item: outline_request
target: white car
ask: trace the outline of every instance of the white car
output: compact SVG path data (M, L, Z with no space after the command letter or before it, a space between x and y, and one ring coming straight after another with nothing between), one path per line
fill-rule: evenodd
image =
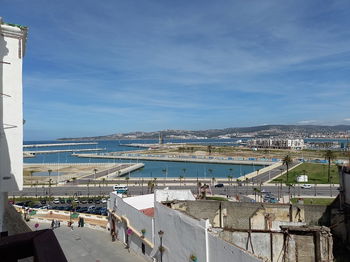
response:
M107 202L106 198L102 198L101 201L103 203L107 203Z
M311 189L312 186L309 184L303 184L302 183L301 188L306 189Z
M60 203L59 199L55 198L57 199L54 199L53 203L56 204L60 204Z

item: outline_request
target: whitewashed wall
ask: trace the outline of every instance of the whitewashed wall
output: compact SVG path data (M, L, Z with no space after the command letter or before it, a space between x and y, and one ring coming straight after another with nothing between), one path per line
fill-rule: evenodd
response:
M195 255L199 262L207 261L206 246L206 221L204 220L199 221L179 212L180 211L173 210L157 202L155 204L155 230L156 234L155 239L155 247L154 254L157 259L159 259L160 255L158 248L160 244L160 240L157 233L161 230L164 232L163 241L163 245L165 249L163 256L163 262L190 261L190 256Z
M130 205L124 202L123 198L120 197L113 193L111 193L110 196L109 208L113 209L118 216L127 218L129 225L128 225L124 222L115 222L117 233L117 238L121 241L126 244L126 231L128 228L128 226L132 227L135 231L130 235L128 237L128 242L130 249L139 254L142 255L142 247L143 239L140 238L141 230L144 229L146 230L145 237L144 239L151 243L152 243L154 234L153 227L153 217L147 216ZM145 258L150 259L152 248L147 244L145 244Z
M166 201L181 200L195 200L195 198L191 191L192 190L169 190L165 189L163 190L155 190L155 201L160 202Z
M8 192L18 190L22 190L23 184L23 120L22 97L22 60L24 48L24 42L22 38L26 36L26 32L17 27L4 24L0 26L0 62L0 93L6 95L1 95L0 110L0 124L1 128L0 133L0 192Z
M218 261L225 262L225 261L230 262L252 262L261 261L260 259L250 254L247 254L247 252L237 246L235 246L209 233L208 237L209 243L209 261L212 262Z

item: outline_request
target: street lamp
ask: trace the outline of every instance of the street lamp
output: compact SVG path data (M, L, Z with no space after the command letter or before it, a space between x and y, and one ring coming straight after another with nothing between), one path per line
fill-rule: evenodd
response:
M50 169L48 170L49 176L49 205L51 205L51 197L50 199L51 195L51 174L52 170Z
M164 261L162 260L163 256L163 251L164 251L162 239L163 239L163 237L164 233L161 229L158 233L160 240L160 245L159 249L160 253L160 262Z

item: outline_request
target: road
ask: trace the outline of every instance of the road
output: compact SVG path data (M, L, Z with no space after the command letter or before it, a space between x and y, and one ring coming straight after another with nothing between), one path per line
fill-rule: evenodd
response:
M281 194L287 195L290 189L286 186L274 185L262 186L256 185L243 185L241 186L224 184L226 185L221 188L212 187L212 193L233 196L238 194L247 195L254 195L254 188L256 188L270 192L271 192L277 196ZM84 186L70 185L72 186L58 187L51 187L51 194L54 196L61 196L72 197L75 193L79 196L96 196L107 195L114 190L111 186ZM314 186L310 189L303 189L299 186L291 187L290 190L293 195L314 196L336 196L338 193L337 187L332 185L331 187L327 186ZM13 195L18 196L30 196L47 197L48 187L40 188L31 187L29 188L24 188L23 191L16 192L9 194L9 197ZM146 194L150 192L146 184L142 185L129 185L129 194L134 195ZM193 193L197 193L197 187L193 184L173 185L166 185L170 189L190 189ZM158 182L154 189L162 189L166 187Z
M85 227L81 228L76 227L72 230L66 226L62 225L60 227L53 230L59 242L68 261L73 262L97 262L95 261L112 262L116 261L121 262L145 262L145 260L131 251L130 253L119 241L112 242L109 232L96 230ZM45 229L50 227L50 223L40 222L39 229ZM29 222L29 226L34 230L34 226L35 222Z

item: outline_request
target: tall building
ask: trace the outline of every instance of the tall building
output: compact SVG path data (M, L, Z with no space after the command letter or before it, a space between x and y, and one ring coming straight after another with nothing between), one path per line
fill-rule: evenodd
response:
M0 17L0 93L1 97L0 101L0 125L1 129L0 134L0 232L3 234L7 232L7 227L4 221L5 209L8 200L8 192L22 190L23 184L23 118L22 95L22 63L25 52L27 33L27 28L23 26L5 23Z

